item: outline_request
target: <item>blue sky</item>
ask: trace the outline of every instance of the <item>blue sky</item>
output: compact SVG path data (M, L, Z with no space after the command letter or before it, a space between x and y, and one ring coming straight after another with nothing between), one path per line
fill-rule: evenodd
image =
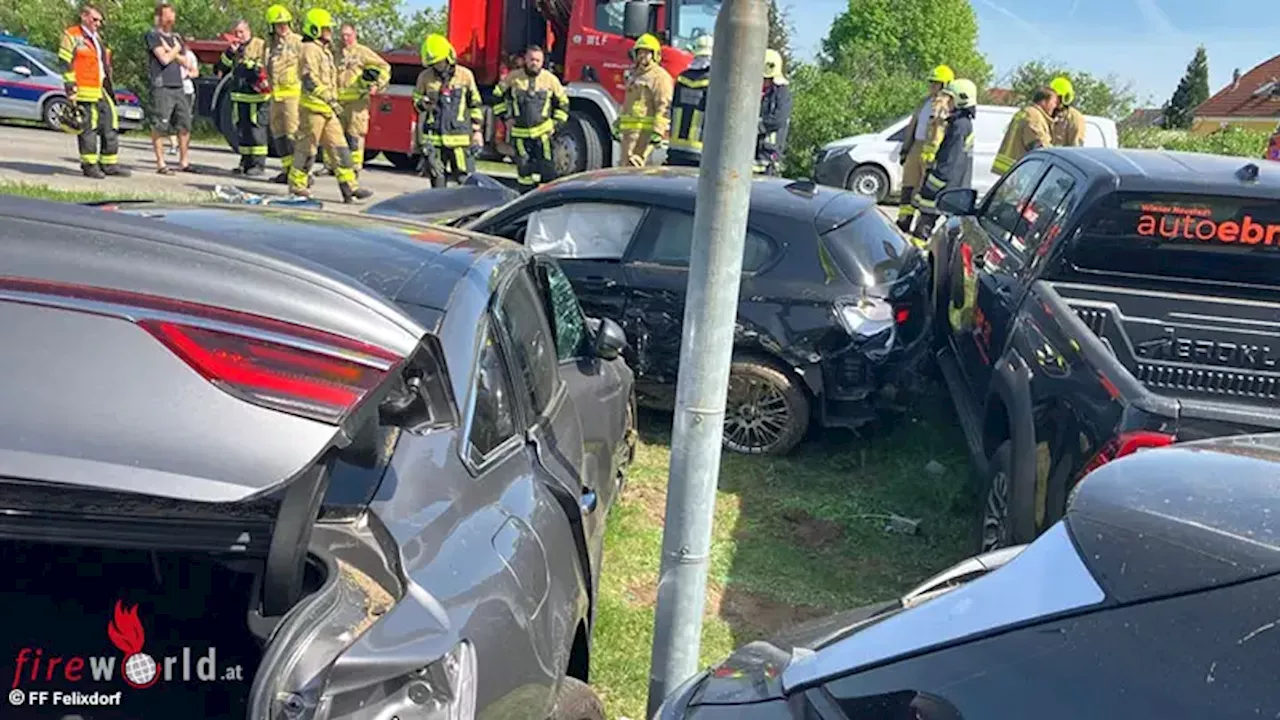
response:
M1205 44L1209 59L1211 92L1230 81L1234 67L1244 71L1280 52L1280 15L1274 11L1275 3L1256 0L971 0L979 20L981 49L995 67L998 76L1028 59L1055 59L1071 67L1102 75L1112 74L1132 82L1141 99L1158 105L1170 96L1198 44ZM848 0L782 0L781 4L789 6L796 26L795 49L802 58L815 53L833 18L847 6ZM406 0L414 7L443 5L444 0Z

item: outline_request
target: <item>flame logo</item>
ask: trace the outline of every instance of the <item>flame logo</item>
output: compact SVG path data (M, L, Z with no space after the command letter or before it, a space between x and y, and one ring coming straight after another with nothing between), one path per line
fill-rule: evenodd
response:
M138 616L138 609L136 604L126 610L119 599L115 605L113 617L108 626L108 636L112 643L123 653L127 656L140 652L145 640L145 632Z

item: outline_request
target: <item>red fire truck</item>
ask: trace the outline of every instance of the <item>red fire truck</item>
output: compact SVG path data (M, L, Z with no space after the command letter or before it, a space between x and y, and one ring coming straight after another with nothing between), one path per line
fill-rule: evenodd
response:
M531 42L547 47L548 65L563 79L570 99L570 120L554 141L554 155L558 166L564 174L613 165L618 150L609 130L620 112L632 39L644 32L655 32L664 42L663 65L674 76L687 67L692 58L689 48L698 36L712 32L720 0L449 0L449 36L462 64L473 70L487 103L494 87L507 71L512 58ZM380 152L397 168L411 168L417 165L417 113L412 105L412 92L422 65L416 47L381 53L393 68L389 88L372 97L367 156ZM213 119L228 142L235 147L228 87L224 79L208 78L198 90L198 113ZM486 111L485 134L489 144L486 153L490 158L513 154L498 125ZM228 45L225 38L189 43L202 62L213 63Z

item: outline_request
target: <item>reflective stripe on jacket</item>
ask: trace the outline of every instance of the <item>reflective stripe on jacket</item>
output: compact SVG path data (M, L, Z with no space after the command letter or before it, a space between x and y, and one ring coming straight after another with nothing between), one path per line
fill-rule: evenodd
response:
M645 71L634 73L627 84L622 110L617 122L617 129L621 132L651 132L666 136L670 122L670 108L674 91L674 83L669 73L654 61Z
M104 44L101 48L101 59L99 55L99 48L94 39L85 34L82 27L78 25L66 29L61 40L58 54L60 59L67 64L67 70L63 76L64 82L75 85L76 91L76 100L80 102L95 102L103 97L103 89L109 86L111 74L111 52ZM99 34L97 42L102 42Z
M390 64L377 53L363 44L357 43L349 48L342 48L336 55L335 60L338 70L338 99L343 102L351 102L367 97L371 92L384 90L390 81ZM364 70L370 67L377 68L378 78L374 83L363 79Z
M268 79L272 88L271 97L276 100L301 96L300 61L302 46L300 37L288 30L284 35L273 37L268 48L266 60Z
M424 113L423 126L424 142L445 147L465 147L470 145L471 135L483 120L482 100L472 72L468 68L457 65L447 83L432 68L426 68L419 74L413 97L415 106Z
M258 92L255 86L260 71L264 66L266 55L266 44L263 39L254 37L237 50L228 49L223 52L215 66L219 73L232 73L230 100L238 102L260 103L270 99L270 94Z
M710 78L710 67L698 69L689 69L677 77L673 95L670 147L694 153L701 153L703 146L702 136Z
M1033 150L1052 145L1051 120L1042 108L1036 105L1029 105L1015 114L1002 141L992 166L992 172L997 175L1002 175L1007 172L1024 156Z
M934 163L928 172L916 199L918 206L923 209L934 209L936 196L945 189L970 187L972 181L973 137L973 119L976 112L972 107L955 110L947 120L943 138Z
M512 136L516 138L539 138L554 132L557 126L568 121L569 99L559 79L549 71L542 69L537 76L532 78L522 70L512 71L500 82L495 90L496 104L493 111L500 118L513 120Z
M300 105L309 111L323 115L330 116L334 114L333 104L337 101L337 72L331 53L318 41L309 40L302 43L298 73L300 78L302 90Z

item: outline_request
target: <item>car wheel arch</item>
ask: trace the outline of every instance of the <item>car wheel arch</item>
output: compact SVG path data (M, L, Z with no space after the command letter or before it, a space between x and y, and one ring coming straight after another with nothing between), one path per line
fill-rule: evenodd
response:
M1035 427L1028 368L1017 353L1008 352L996 363L992 375L992 390L987 401L983 424L983 451L989 459L1004 440L1012 442L1012 475L1009 486L1013 501L1010 505L1014 542L1028 542L1035 537L1035 511L1036 453Z

